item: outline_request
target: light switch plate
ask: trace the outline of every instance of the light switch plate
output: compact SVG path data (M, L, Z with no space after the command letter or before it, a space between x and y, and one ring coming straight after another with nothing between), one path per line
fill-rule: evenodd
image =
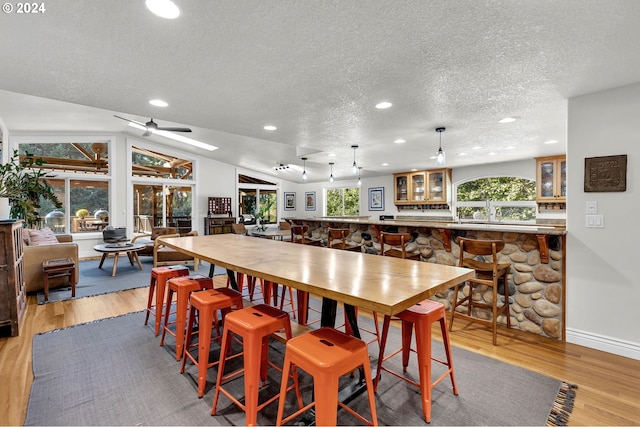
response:
M588 228L604 228L604 216L602 215L586 215L586 219L585 226Z
M586 213L589 214L597 214L597 209L598 211L597 205L597 201L586 201Z

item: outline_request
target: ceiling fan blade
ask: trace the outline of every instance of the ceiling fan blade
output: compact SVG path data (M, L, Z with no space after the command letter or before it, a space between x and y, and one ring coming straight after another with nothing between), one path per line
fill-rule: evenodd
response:
M115 117L126 121L137 124L141 126L145 127L147 126L143 123L133 120L129 119L116 115L113 116Z
M188 128L178 127L158 127L157 130L161 130L175 132L192 132L192 130Z

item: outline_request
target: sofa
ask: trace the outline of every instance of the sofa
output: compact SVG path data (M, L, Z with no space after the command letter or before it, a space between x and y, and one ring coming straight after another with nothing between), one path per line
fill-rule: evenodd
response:
M43 261L62 258L68 258L73 260L76 264L76 283L78 282L79 276L79 271L78 244L74 243L71 235L54 234L49 228L41 230L23 229L23 253L24 275L27 293L37 292L44 289L43 266L42 268ZM49 289L67 286L69 285L68 278L62 277L49 280Z

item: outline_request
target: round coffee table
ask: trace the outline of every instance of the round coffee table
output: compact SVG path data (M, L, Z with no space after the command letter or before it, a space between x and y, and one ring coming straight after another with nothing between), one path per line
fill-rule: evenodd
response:
M100 270L101 269L105 260L109 255L113 254L114 258L114 261L112 269L112 276L116 276L118 258L121 253L126 253L132 266L134 265L134 260L136 261L141 271L143 268L139 258L137 252L145 248L145 244L131 243L127 243L125 244L100 244L93 247L94 250L102 253L102 257L99 266Z

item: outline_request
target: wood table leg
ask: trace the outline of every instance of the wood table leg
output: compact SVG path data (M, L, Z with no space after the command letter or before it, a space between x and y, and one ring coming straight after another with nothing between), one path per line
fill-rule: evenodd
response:
M117 266L119 255L119 254L117 251L114 255L114 260L112 270L112 277L115 276L116 276Z
M143 270L140 259L139 260L139 256L137 252L138 251L133 251L132 253L138 265L140 270Z
M99 266L99 269L101 269L107 256L107 254L108 253L104 252L101 259Z

